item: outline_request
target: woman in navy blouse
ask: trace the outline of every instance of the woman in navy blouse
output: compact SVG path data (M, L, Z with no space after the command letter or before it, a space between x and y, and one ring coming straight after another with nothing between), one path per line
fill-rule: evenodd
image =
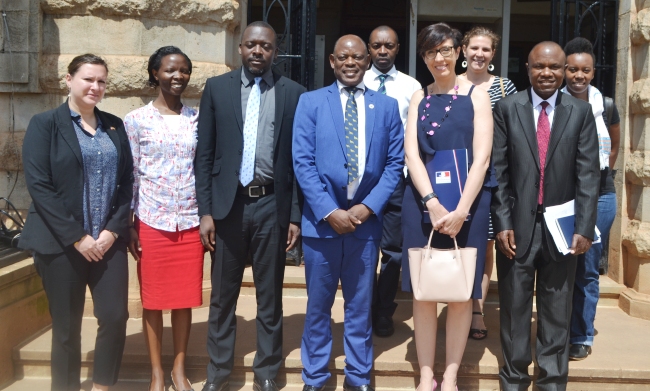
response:
M68 100L56 109L36 115L30 121L23 143L23 162L26 181L32 202L20 243L21 248L32 250L37 271L42 279L52 318L52 390L80 390L81 326L87 286L91 290L95 314L99 325L94 351L93 390L106 390L117 381L125 340L127 319L128 275L126 248L129 236L128 223L132 193L132 156L122 121L117 117L96 108L105 93L108 70L104 60L91 54L74 57L68 68L66 83L70 91Z

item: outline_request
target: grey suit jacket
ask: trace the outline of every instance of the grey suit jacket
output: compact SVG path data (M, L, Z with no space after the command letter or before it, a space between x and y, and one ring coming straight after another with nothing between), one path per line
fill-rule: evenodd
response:
M496 193L492 200L491 210L495 231L514 230L516 245L516 259L524 255L530 246L536 217L540 172L537 138L530 92L526 90L507 97L497 102L494 108L494 126L493 159L498 186ZM576 204L575 233L590 238L594 238L600 173L596 125L590 104L566 94L558 92L546 162L544 184L544 207L558 205L574 199ZM555 245L544 224L545 246L552 259L557 261L564 258Z

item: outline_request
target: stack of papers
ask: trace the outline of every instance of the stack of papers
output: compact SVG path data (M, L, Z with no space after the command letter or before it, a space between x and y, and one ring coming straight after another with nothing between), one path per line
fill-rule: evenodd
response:
M564 255L569 254L573 239L575 228L575 202L572 200L561 205L546 207L544 214L544 218L548 229L559 251ZM600 243L601 239L600 231L595 227L595 236L593 243Z

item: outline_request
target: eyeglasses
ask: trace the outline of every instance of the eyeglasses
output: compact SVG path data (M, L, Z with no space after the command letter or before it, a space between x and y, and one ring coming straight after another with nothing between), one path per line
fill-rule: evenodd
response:
M451 57L453 52L453 47L449 46L445 46L438 49L432 49L426 52L425 53L425 57L427 60L431 60L435 58L439 52L443 57L448 58L446 57Z

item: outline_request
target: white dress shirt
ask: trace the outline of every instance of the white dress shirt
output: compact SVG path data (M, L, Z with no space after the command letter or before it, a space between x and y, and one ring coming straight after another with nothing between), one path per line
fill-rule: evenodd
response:
M534 124L537 132L537 126L539 118L542 108L541 103L544 101L548 102L549 104L546 109L550 127L551 130L552 127L557 96L559 91L557 89L552 96L545 100L538 96L531 87L532 104L534 109Z
M408 110L411 98L415 91L422 89L421 84L415 79L399 71L393 66L387 74L388 76L385 80L386 95L397 100L401 118L405 131L408 114ZM373 65L370 70L365 73L363 81L366 86L370 89L377 91L381 83L379 77L382 73Z
M348 184L347 191L347 196L348 200L352 200L360 184L365 171L366 157L366 147L365 108L365 98L364 100L365 86L363 81L356 86L357 90L354 95L357 106L358 120L358 177L352 182ZM344 121L345 119L345 114L349 93L345 90L346 86L337 81L338 88L342 105Z

